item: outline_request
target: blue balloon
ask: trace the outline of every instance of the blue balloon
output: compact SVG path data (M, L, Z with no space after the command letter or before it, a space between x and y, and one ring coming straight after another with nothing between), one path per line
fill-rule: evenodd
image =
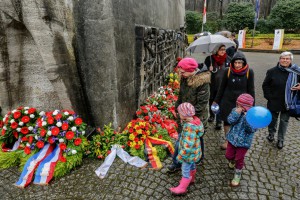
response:
M266 127L270 124L272 119L272 115L270 111L266 108L261 106L255 106L251 108L247 111L246 118L246 120L249 124L251 127L256 128L262 128Z

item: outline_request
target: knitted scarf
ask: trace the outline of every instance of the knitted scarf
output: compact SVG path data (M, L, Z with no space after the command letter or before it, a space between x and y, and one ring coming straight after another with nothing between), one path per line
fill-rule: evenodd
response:
M242 75L246 74L249 68L248 64L243 67L242 68L238 70L236 69L230 64L230 71L233 73L231 74Z
M290 66L292 67L285 68L279 65L278 66L281 70L283 69L289 72L289 75L286 83L285 96L285 102L288 110L291 106L293 106L295 96L296 92L291 90L291 86L292 87L299 81L298 78L298 74L300 77L300 67L295 64L294 64Z
M212 56L214 60L217 65L222 67L227 57L227 54L226 53L222 56L216 54L212 55Z

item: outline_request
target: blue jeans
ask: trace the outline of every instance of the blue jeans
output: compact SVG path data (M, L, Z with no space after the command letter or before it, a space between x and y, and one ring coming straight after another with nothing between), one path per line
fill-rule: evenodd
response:
M183 162L182 165L181 170L182 168L182 176L185 178L190 178L190 172L191 170L195 170L196 168L195 163L189 163Z
M275 132L276 134L277 127L277 123L279 115L280 114L279 128L278 133L278 141L284 141L284 136L285 136L288 125L289 119L290 118L288 110L283 112L271 112L272 114L272 120L268 127L269 134L274 137Z
M179 140L181 135L179 133L178 137L178 141L177 139L175 143L175 148L174 153L172 158L173 162L173 166L174 165L179 168L181 165L177 160L177 156L179 152L178 153L179 149ZM199 162L201 162L204 158L204 140L203 138L204 134L201 138L200 136L200 140L202 155Z

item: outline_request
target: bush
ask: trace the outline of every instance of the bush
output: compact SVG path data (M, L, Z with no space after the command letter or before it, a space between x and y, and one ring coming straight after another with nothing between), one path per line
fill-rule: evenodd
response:
M273 33L274 31L272 27L271 29L269 22L267 20L263 19L259 19L257 22L256 30L257 30L261 33Z
M207 21L205 25L204 23L204 31L208 31L212 33L214 33L222 29L222 19L221 21L218 17L218 13L214 12L210 12L208 13L207 14Z
M253 27L254 25L254 18L255 14L254 7L251 3L231 3L228 5L228 9L225 15L224 23L226 28L230 31L237 32L240 30L244 29L246 27Z
M271 28L273 29L277 29L282 28L280 29L285 29L285 32L294 32L296 33L300 31L300 11L299 13L300 7L300 0L279 0L281 1L277 1L277 2L273 8L268 18L269 23Z
M186 21L187 33L189 34L193 34L197 33L201 31L202 23L202 17L198 12L192 11L187 11L186 14Z

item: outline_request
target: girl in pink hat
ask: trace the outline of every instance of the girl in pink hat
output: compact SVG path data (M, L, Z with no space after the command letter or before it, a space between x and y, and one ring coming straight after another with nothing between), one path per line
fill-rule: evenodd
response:
M182 177L180 183L177 187L169 188L172 193L177 195L186 193L188 187L190 183L194 183L196 174L196 167L195 163L199 161L202 155L201 148L200 137L203 135L204 131L203 125L199 118L195 116L195 109L193 105L185 102L179 105L177 109L183 126L182 131L180 135L179 142L178 154L176 159L182 164L181 168L182 172Z

